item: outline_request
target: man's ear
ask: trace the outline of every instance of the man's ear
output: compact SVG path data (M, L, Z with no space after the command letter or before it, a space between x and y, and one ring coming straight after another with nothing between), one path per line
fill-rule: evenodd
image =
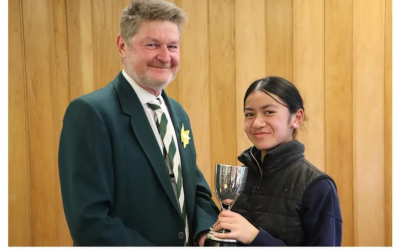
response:
M119 34L117 37L116 45L117 45L121 60L122 58L123 60L126 56L127 52L127 46L128 46L125 42L122 36Z

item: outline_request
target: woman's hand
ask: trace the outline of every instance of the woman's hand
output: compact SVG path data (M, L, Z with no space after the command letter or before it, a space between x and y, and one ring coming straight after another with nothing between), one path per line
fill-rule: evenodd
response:
M243 217L239 214L228 210L223 210L219 215L217 222L213 225L213 229L215 237L222 239L234 239L242 243L247 245L252 242L259 232L260 231L256 228ZM232 231L229 233L218 233L216 232L222 229L226 229Z

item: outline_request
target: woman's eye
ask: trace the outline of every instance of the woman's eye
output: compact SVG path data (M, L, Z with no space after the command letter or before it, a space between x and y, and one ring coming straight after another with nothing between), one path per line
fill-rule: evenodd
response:
M276 112L272 111L265 111L265 114L270 115Z
M245 113L245 117L252 117L253 115L253 113Z

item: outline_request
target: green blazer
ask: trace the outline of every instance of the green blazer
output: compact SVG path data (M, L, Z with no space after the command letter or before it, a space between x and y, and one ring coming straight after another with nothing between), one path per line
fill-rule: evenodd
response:
M59 170L63 203L67 222L75 245L120 246L181 246L185 243L182 236L185 231L184 222L180 216L179 207L171 183L166 164L142 105L133 89L121 73L107 86L97 91L73 100L68 107L64 119L59 148ZM189 227L189 244L193 245L195 237L201 232L206 230L216 222L219 211L212 199L209 187L197 165L193 136L188 116L179 103L168 97L163 90L162 95L168 108L176 133L181 160L186 207ZM184 149L180 139L182 125L190 134L191 139Z

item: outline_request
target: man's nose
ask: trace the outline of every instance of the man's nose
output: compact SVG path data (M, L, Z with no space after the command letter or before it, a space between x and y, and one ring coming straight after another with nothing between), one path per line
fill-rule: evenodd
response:
M163 62L166 63L170 62L171 59L168 48L166 45L161 45L159 49L159 52L157 58L158 59Z

